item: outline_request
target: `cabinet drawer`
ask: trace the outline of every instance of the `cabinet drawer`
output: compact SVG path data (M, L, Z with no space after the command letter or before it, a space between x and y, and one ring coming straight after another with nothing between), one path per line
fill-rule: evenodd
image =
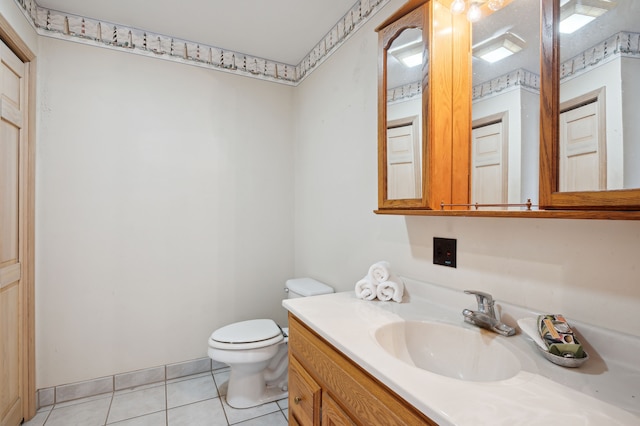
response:
M288 377L289 394L288 399L289 413L294 420L293 424L298 424L302 426L315 426L320 425L320 416L321 388L305 370L301 366L295 358L289 354L289 379Z
M437 425L433 421L419 411L329 344L307 327L290 313L289 318L289 353L300 363L296 368L303 368L322 389L332 397L335 402L355 424L371 426L382 425Z

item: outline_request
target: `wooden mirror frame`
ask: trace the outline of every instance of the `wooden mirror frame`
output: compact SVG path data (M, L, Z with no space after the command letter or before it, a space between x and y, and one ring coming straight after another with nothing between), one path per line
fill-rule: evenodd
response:
M559 24L560 9L559 2L552 0L541 0L541 71L540 162L539 203L541 209L550 210L562 209L567 210L604 211L597 218L613 218L613 211L620 211L616 218L639 219L640 214L634 214L628 211L640 210L640 189L575 192L559 192L559 119L560 107L559 103L560 85L559 71L560 67Z
M560 63L558 30L560 9L558 0L540 0L541 85L540 94L540 159L539 210L519 211L478 210L465 207L442 210L440 204L465 204L469 202L469 171L471 120L471 29L464 15L452 15L449 11L451 0L410 0L375 30L379 31L418 7L428 7L432 19L451 24L451 37L441 39L443 31L435 35L430 22L426 22L427 36L442 43L430 49L431 61L430 74L434 73L438 63L443 66L444 77L439 83L442 91L435 100L433 90L429 91L428 105L437 105L438 116L434 116L434 111L427 112L429 126L427 139L423 143L423 185L423 197L419 203L410 204L399 200L385 200L386 170L386 147L386 86L383 59L379 57L378 136L378 208L375 213L384 214L481 217L600 219L617 219L640 220L640 189L581 192L558 192L559 91L560 87L559 74Z
M454 203L467 202L469 194L469 145L454 144L455 140L470 140L471 104L471 55L470 23L462 16L453 16L449 10L450 0L409 0L405 5L376 28L379 36L378 57L378 186L378 213L395 213L407 209L418 211L440 211L440 203ZM387 199L387 143L387 99L386 48L404 29L422 27L425 47L430 52L428 76L423 76L422 107L422 197L414 199ZM451 31L442 31L449 24ZM433 22L438 22L439 28L434 28ZM437 104L437 109L428 107Z

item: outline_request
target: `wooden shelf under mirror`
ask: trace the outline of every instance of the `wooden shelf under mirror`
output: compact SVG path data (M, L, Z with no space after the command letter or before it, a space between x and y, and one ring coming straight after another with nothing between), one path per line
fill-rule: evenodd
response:
M464 14L452 14L449 9L452 2L447 0L416 1L410 0L377 29L379 35L378 196L378 214L485 217L623 219L640 220L640 173L631 172L637 182L628 187L603 186L587 191L559 190L575 172L561 172L560 145L561 100L566 104L570 87L579 87L580 75L572 75L579 60L567 65L566 58L562 58L559 31L560 16L568 12L553 0L504 1L498 11L489 10L487 2L482 5L481 25L469 22ZM407 28L423 28L423 58L428 60L428 69L422 69L421 105L420 174L415 185L420 191L394 197L390 188L390 165L394 161L388 150L388 123L403 123L390 111L394 93L390 89L387 58L393 41ZM478 202L474 191L476 155L472 143L472 125L490 125L485 117L505 117L505 131L518 132L514 141L520 145L505 145L510 160L515 155L522 155L501 179L509 184L509 194L488 202ZM483 65L475 48L490 42L480 38L488 34L495 34L495 28L504 28L504 22L516 22L508 36L517 42L521 32L527 31L520 58L538 58L536 64L517 65L518 69L496 77L484 75L478 65ZM632 15L633 0L620 0L615 5L605 4L606 13L594 21L603 33L609 31L608 22L617 19L624 21L615 31L638 36L637 44L631 37L604 40L605 54L611 55L606 46L614 46L623 56L636 60L640 71L640 25L622 17ZM493 101L511 90L520 90L531 98L533 93L539 114L535 126L522 121L532 110L531 104L521 104L521 110L512 109L505 113L476 111L476 96L487 88L494 89ZM475 209L475 204L516 204L529 197L534 198L535 209ZM505 65L490 63L492 72L513 65L504 60ZM522 192L512 183L511 174L521 178ZM612 88L590 88L591 93L612 93ZM609 133L599 131L606 138L618 131L607 122ZM477 74L489 79L487 83L476 85ZM569 45L564 55L580 47ZM623 116L623 109L618 114L607 112L607 116ZM536 27L524 29L523 21ZM606 167L614 171L617 166L607 163ZM588 35L598 36L592 26ZM539 13L539 22L530 18ZM586 94L572 95L578 100ZM439 31L433 29L436 20ZM625 56L624 45L630 52ZM639 97L627 93L628 98ZM607 108L612 102L607 97Z

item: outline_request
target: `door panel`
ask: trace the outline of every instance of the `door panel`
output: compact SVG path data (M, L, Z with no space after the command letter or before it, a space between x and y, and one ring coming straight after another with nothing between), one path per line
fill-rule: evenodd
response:
M390 128L387 131L387 160L388 180L387 185L387 199L407 199L420 198L421 194L420 179L420 171L416 159L417 154L414 148L416 135L414 133L412 124L403 126Z
M598 110L598 100L586 105L564 112L560 116L560 174L559 187L560 191L578 191L601 190L606 189L606 167L604 151L601 147Z
M504 160L505 148L505 138L502 122L499 122L472 129L472 177L471 181L472 191L471 203L488 204L496 204L507 203L507 166Z
M26 340L22 332L27 321L25 303L26 286L22 279L22 258L26 221L23 221L26 190L26 158L26 140L23 129L25 111L24 100L24 81L25 65L3 43L0 47L0 292L0 384L0 426L16 426L22 421L25 388Z

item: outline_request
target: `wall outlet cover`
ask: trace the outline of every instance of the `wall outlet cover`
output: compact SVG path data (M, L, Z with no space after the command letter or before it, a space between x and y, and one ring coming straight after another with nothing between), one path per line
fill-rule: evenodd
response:
M457 240L455 239L444 238L434 237L433 242L433 263L440 265L456 268L456 256Z

